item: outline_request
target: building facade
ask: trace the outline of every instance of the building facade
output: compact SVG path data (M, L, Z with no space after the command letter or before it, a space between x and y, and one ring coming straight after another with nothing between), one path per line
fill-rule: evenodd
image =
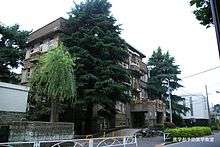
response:
M163 123L165 114L165 105L162 101L158 100L150 101L147 94L147 84L146 84L148 77L147 78L148 73L147 66L143 61L143 58L145 58L145 55L134 48L131 45L127 44L128 48L129 57L127 61L121 64L126 69L130 70L131 74L131 83L132 89L129 94L133 97L131 104L125 104L118 102L115 107L118 111L115 117L115 126L121 126L140 127L148 125L153 125L157 123ZM58 19L37 30L30 35L28 42L28 46L24 63L24 67L22 71L22 77L21 84L26 85L28 84L28 81L36 63L41 55L45 53L51 48L57 46L60 39L58 33L66 31L65 26L65 19L59 17ZM104 118L100 118L99 125L101 129L109 128L108 122Z
M27 84L35 66L37 61L39 60L40 55L41 55L47 52L49 49L54 47L57 46L60 39L59 34L60 33L65 31L65 21L67 21L63 18L59 18L30 34L29 38L28 39L28 46L26 50L26 54L25 58L23 62L24 66L22 70L21 84L23 85L27 85Z
M189 108L189 111L185 114L187 115L182 115L182 116L186 123L190 125L191 124L197 125L204 124L208 124L209 116L209 114L207 102L207 98L205 96L201 95L194 95L196 96L190 95L192 96L183 96L184 100L182 103L183 103L183 105Z

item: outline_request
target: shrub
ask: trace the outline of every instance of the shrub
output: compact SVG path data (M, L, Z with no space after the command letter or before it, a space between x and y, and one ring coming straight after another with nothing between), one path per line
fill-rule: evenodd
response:
M219 130L220 128L219 124L220 126L219 121L220 120L215 120L211 122L211 126L210 124L212 130Z
M211 135L212 131L211 133L211 128L209 127L192 127L190 128L182 128L168 129L164 132L169 133L170 133L170 137L172 138L177 137L175 138L179 137L184 138L201 137L202 136Z
M157 124L155 125L154 125L153 129L154 127L154 129L163 131L164 129L164 124Z
M176 128L176 125L174 123L168 122L164 122L164 128Z

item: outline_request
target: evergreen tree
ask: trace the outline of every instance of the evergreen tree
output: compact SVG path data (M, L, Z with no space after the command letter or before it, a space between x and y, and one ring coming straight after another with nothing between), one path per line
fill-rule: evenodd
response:
M178 76L181 72L178 65L175 65L175 61L174 57L170 56L169 52L163 53L160 47L155 51L154 51L152 55L149 59L148 62L148 66L152 67L151 68L150 73L150 77L148 81L148 91L149 97L154 99L159 98L165 101L167 108L169 108L168 97L168 92L167 94L168 88L168 81L170 84L170 89L172 92L176 90L181 87L183 87L179 84L180 78L179 80ZM172 96L171 94L173 114L176 115L185 114L185 112L189 109L184 106L178 103L179 102L183 101L184 99L179 96L172 94Z
M19 30L19 25L15 25L10 27L6 26L0 25L0 81L7 82L16 83L20 82L19 81L16 74L12 72L11 71L12 68L18 68L19 64L20 66L24 58L25 53L25 49L27 38L29 34L29 32Z
M75 55L79 58L76 60L77 68L76 72L77 90L77 100L80 106L84 105L86 112L85 120L86 124L86 132L91 133L91 128L93 112L92 110L94 105L98 105L102 106L103 110L111 116L115 111L115 105L116 101L120 101L125 103L129 101L130 97L126 92L130 89L125 83L130 83L129 74L127 70L120 65L123 61L124 63L128 57L127 48L125 41L119 36L121 32L120 25L116 25L116 20L110 13L111 4L106 0L87 0L79 4L75 4L75 6L69 14L69 17L67 26L69 29L66 34L63 38L64 45L68 48L70 53Z
M33 100L31 101L36 101L35 106L37 106L38 102L47 101L50 105L50 122L54 122L59 120L59 115L61 106L65 101L69 100L73 105L74 99L74 95L76 87L75 88L74 68L75 64L74 63L75 58L73 57L71 58L70 54L65 50L62 44L61 44L57 47L53 48L47 53L40 58L39 62L32 75L30 82L31 92ZM48 107L42 107L42 109L46 109ZM33 108L38 110L41 108Z

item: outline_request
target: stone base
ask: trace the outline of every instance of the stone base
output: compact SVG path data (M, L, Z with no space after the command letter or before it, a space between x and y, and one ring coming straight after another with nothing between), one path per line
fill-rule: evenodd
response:
M46 122L13 122L9 124L10 131L9 140L10 142L25 141L39 141L58 140L64 140L73 139L74 137L74 124L72 123L66 123L58 122L54 123Z
M12 112L0 111L0 124L9 123L13 121L22 121L26 120L26 113L18 112Z

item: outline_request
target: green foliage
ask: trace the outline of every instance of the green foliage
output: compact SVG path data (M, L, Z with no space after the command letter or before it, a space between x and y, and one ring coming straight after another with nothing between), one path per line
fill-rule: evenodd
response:
M75 4L75 6L69 14L68 26L69 30L63 37L63 43L68 49L70 53L75 55L80 58L76 61L77 69L75 73L76 74L77 88L77 102L85 105L86 106L91 105L98 104L102 106L107 110L114 111L114 106L116 101L127 102L129 101L129 95L125 92L129 90L129 87L122 83L129 83L129 74L127 70L122 67L119 63L124 62L128 56L127 51L127 47L125 41L119 36L121 31L120 26L116 24L116 20L110 13L111 4L106 0L87 0L79 4Z
M164 124L155 124L153 128L157 130L159 130L164 131L165 129L165 128ZM148 127L147 125L146 127Z
M215 106L214 104L214 110L213 111L217 113L220 113L220 104L216 104Z
M176 125L174 123L168 122L164 122L164 127L165 129L170 128L176 128Z
M170 56L169 52L163 53L162 52L161 48L159 47L156 51L155 50L150 58L149 58L148 62L148 66L152 67L151 68L150 73L150 77L148 81L148 91L149 97L154 99L157 98L162 98L165 102L168 109L169 104L168 101L168 93L167 95L168 87L168 81L166 80L169 80L170 86L170 90L173 91L177 90L179 87L183 87L179 84L180 78L179 80L178 76L181 72L178 65L175 64L175 60L174 57ZM172 104L173 113L177 115L184 114L188 111L188 108L180 104L179 103L179 102L185 100L181 97L176 95L171 94Z
M175 112L173 115L173 123L178 127L185 127L186 125L185 121L182 117L181 115L177 115ZM200 126L202 126L201 124ZM182 105L181 104L181 106L182 106Z
M18 25L10 26L12 27L0 25L0 81L6 82L17 83L18 83L18 77L15 73L11 72L12 67L13 68L17 68L20 64L21 65L24 58L25 53L25 49L27 38L29 34L29 32L20 30Z
M31 91L31 95L37 105L40 101L40 103L44 103L40 108L44 109L47 113L47 107L42 107L49 103L51 106L51 112L52 110L52 105L56 103L56 109L58 109L58 114L62 103L65 103L65 101L68 101L72 103L75 102L75 88L76 90L74 72L75 64L74 62L76 58L75 59L73 55L72 58L69 53L64 48L63 44L59 44L58 47L52 49L47 53L41 57L37 66L32 75L30 82Z
M211 125L211 129L214 130L220 130L220 124L219 120L212 120Z
M38 98L39 96L43 96L45 95L52 100L54 99L58 99L58 101L64 101L64 99L70 99L74 100L75 86L74 71L73 67L75 66L74 61L75 58L71 58L71 57L68 52L64 50L64 48L62 44L61 44L57 47L52 49L47 53L41 57L39 62L34 72L30 81L31 85L31 86L35 91L34 90L34 95Z
M201 137L202 136L211 135L212 133L211 129L208 127L193 127L189 128L182 128L168 129L164 132L169 133L170 133L170 137L172 138L177 137L175 138L179 137L184 138Z
M170 52L162 53L162 51L160 47L155 51L154 51L152 55L149 59L148 62L148 66L152 67L150 71L149 86L150 91L149 92L150 97L155 97L153 98L160 97L161 97L161 95L166 93L167 89L167 83L166 79L169 79L170 81L170 86L172 91L176 90L177 88L182 87L178 82L181 80L177 77L181 72L178 65L175 65L175 61L174 57L171 57L169 53Z
M196 17L196 18L200 23L201 24L207 27L207 28L211 26L213 23L212 14L211 9L210 0L191 0L190 3L191 6L195 6L193 7L195 8L193 12Z

